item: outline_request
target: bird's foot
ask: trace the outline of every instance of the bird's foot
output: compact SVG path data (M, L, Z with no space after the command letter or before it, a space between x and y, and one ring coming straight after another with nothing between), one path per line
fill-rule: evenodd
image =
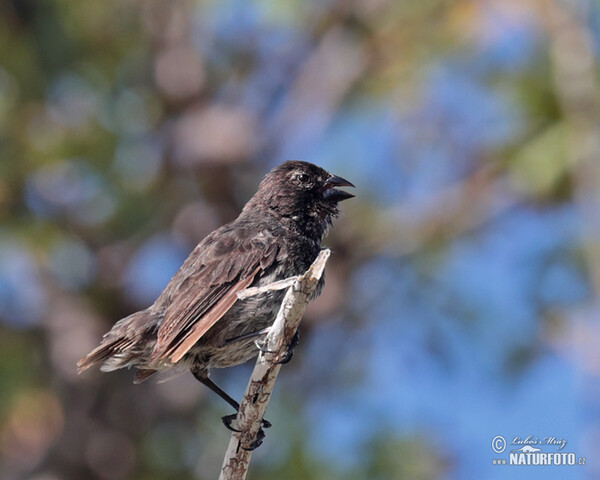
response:
M260 352L265 353L270 353L272 354L277 352L270 350L266 348L266 339L261 339L263 340L255 340L254 344Z
M294 349L298 346L299 342L299 331L296 331L290 342L287 346L286 351L282 353L282 355L277 359L276 364L285 364L289 362L292 358L294 353Z
M233 421L237 418L237 413L232 414L221 417L221 419L225 427L229 430L233 432L238 432L236 433L242 432L232 426Z
M232 414L221 417L221 419L226 428L231 431L239 433L242 431L235 428L231 425L236 419L237 413ZM272 426L271 422L265 419L261 419L261 426L262 424L261 431L263 427L267 429ZM263 439L264 437L264 431L263 433Z
M252 451L259 447L263 442L264 437L265 439L265 434L263 430L263 428L260 428L254 441L253 441L246 447L240 447L244 450L248 451Z

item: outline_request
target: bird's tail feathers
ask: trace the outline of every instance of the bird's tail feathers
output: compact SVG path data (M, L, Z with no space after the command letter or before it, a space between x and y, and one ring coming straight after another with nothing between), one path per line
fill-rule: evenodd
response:
M158 323L156 315L148 309L135 313L117 322L110 331L105 334L99 346L78 362L78 373L100 363L100 370L106 372L132 366L143 365L145 356L151 353L155 339L154 333ZM135 379L140 382L149 377L155 371L150 369L141 369Z

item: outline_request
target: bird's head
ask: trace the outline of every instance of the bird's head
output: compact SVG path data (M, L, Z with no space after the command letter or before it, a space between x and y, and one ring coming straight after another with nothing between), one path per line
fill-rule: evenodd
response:
M267 210L286 220L295 224L301 229L313 226L321 226L324 232L332 218L339 213L338 206L339 202L355 196L336 187L355 187L352 183L321 168L311 163L302 161L288 161L276 167L268 173L260 185L257 192L243 210L257 207L261 210Z

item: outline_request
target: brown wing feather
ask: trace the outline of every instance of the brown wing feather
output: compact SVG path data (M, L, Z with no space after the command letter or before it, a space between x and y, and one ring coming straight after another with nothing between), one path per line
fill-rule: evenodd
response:
M185 354L231 307L236 301L238 292L248 287L253 282L255 275L260 271L260 266L251 275L243 279L232 285L216 304L213 305L208 313L202 317L199 321L195 322L190 331L181 342L177 346L167 350L166 355L170 356L170 360L174 363L180 360Z
M278 247L275 238L263 235L245 238L238 228L236 238L226 235L226 231L216 231L197 247L171 281L155 305L155 308L164 309L164 316L159 328L156 342L150 363L166 358L173 363L179 361L200 338L226 313L237 300L237 293L251 285L255 278L271 266L277 255Z

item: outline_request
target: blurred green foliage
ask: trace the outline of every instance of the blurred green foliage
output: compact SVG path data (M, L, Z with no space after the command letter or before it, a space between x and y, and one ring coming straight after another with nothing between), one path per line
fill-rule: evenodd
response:
M132 385L130 372L76 375L75 364L116 320L150 303L193 246L214 228L235 217L269 167L290 157L316 162L358 184L358 198L345 207L326 243L336 252L328 268L328 286L307 315L298 356L283 372L270 413L275 425L253 460L249 478L324 479L412 479L497 477L489 468L489 439L499 420L516 429L521 419L484 410L511 397L514 411L543 422L548 420L514 384L516 371L532 385L549 379L542 362L554 360L597 381L598 367L584 359L597 346L598 330L590 326L599 266L598 236L593 234L598 204L598 168L584 148L597 132L598 110L589 86L594 86L598 7L587 2L578 10L560 2L388 1L128 1L7 0L0 5L0 461L0 480L216 478L229 436L218 419L228 411L187 375L164 383ZM247 379L247 368L217 373L217 379L239 395ZM587 391L562 399L594 429L598 420L586 417ZM485 419L458 425L463 407L484 411ZM561 398L563 377L557 376L549 390Z

